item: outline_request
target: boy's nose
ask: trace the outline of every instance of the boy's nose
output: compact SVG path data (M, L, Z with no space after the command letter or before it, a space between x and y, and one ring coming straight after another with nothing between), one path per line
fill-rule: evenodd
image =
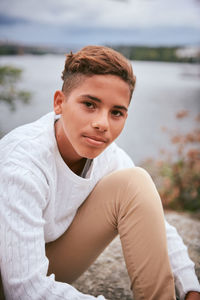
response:
M92 122L92 127L96 129L101 132L106 132L108 129L108 122L107 117L101 117L103 118L99 118L96 122L96 120Z

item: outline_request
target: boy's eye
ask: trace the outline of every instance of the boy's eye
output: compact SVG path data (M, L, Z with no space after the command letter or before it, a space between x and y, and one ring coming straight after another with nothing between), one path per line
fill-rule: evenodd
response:
M115 117L119 117L124 115L123 114L121 111L117 110L113 110L112 113Z
M95 104L91 102L85 101L84 104L87 108L92 108L90 109L95 108Z

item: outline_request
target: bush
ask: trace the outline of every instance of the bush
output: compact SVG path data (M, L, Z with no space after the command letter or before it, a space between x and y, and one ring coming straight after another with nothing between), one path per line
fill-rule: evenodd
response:
M170 208L180 210L186 210L195 212L200 211L200 140L200 129L198 128L191 132L174 136L171 137L171 141L176 147L176 153L172 156L165 152L165 157L162 161L156 162L152 160L148 161L144 165L149 171L154 178L163 203L164 208ZM186 117L188 113L185 111L177 114L177 118L181 118ZM198 123L200 120L200 114L196 119Z

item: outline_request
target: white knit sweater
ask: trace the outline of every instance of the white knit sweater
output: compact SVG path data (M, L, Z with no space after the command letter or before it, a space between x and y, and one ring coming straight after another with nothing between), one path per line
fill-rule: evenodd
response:
M55 240L64 233L71 223L78 208L101 178L112 171L123 168L132 167L133 163L126 153L114 144L110 145L101 155L94 159L90 171L89 178L82 178L73 173L63 161L58 150L54 132L54 113L50 113L35 122L15 129L0 141L0 266L6 299L59 299L82 300L97 299L92 296L83 294L68 284L55 281L54 275L47 276L48 260L45 254L45 243ZM194 271L194 265L188 256L187 251L175 229L166 222L168 246L170 260L175 279L176 287L181 298L190 290L200 291L199 284ZM102 295L98 299L105 299Z

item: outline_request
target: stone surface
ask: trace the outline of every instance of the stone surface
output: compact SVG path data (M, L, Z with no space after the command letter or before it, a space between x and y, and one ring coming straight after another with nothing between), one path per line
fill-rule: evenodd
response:
M186 246L187 245L190 258L195 262L195 270L199 280L200 280L200 220L194 219L189 215L191 214L182 213L184 214L179 214L172 212L166 214L166 218L171 225L175 226L177 230L183 239L183 240Z
M106 299L115 300L132 300L132 294L130 290L130 283L126 269L121 248L119 237L117 237L105 250L94 263L73 285L82 292L96 296L102 294ZM165 215L169 223L176 227L184 242L188 247L188 251L191 258L196 264L196 272L200 280L200 264L199 260L200 256L200 221L192 219L188 213L180 214L173 212L167 212Z

